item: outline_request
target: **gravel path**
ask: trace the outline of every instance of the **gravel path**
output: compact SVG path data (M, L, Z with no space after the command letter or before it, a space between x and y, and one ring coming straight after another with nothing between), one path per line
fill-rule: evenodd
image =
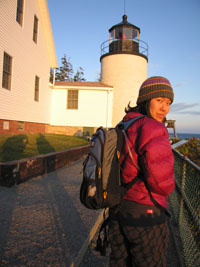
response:
M91 230L95 224L99 216L100 212L91 211L85 208L80 204L79 197L79 192L82 176L81 172L82 164L82 160L73 163L73 164L46 175L37 177L26 182L10 188L0 187L0 266L60 266L69 266L79 258L79 254L86 243Z
M26 182L10 188L0 187L0 266L4 267L23 266L39 267L50 266L54 267L61 266L75 266L86 267L105 267L109 266L109 256L103 257L96 252L93 247L96 237L95 233L100 220L101 211L95 211L86 209L80 202L79 197L80 184L82 179L81 169L83 160L79 160L70 165L48 174L34 178ZM168 262L168 266L175 267L181 266L178 259L174 244L171 239L169 245ZM91 245L87 246L92 238Z

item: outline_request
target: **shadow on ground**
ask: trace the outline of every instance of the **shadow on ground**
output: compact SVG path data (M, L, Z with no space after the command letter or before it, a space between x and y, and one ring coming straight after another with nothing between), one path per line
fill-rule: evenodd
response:
M12 188L6 188L0 187L0 212L1 216L0 223L0 266L70 266L80 251L89 234L91 228L95 223L99 213L85 209L80 203L79 198L79 193L81 178L82 159L81 160L49 174L35 178Z

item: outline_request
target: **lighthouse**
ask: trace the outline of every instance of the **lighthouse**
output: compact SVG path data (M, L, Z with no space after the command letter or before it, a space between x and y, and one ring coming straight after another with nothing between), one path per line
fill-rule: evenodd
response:
M122 22L113 26L109 30L109 39L101 44L101 55L100 59L101 65L101 82L113 86L114 90L113 95L112 124L114 126L122 119L125 114L124 110L130 101L130 106L135 106L140 86L147 77L148 48L148 46L145 42L140 40L140 29L127 21L127 16L123 14L123 18Z

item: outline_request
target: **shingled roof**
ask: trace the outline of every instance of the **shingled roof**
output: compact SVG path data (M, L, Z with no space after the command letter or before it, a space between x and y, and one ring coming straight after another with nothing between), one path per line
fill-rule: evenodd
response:
M64 86L68 87L66 86L83 87L108 87L112 88L113 86L108 85L101 82L91 82L83 81L85 82L75 81L56 81L55 84L55 86Z

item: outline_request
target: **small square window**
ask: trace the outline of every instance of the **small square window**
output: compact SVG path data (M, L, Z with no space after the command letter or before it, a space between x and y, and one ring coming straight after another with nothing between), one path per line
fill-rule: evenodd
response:
M22 121L18 121L18 130L24 130L24 122Z
M3 130L9 130L9 121L4 121L3 124Z
M78 90L68 90L67 106L67 109L78 109Z

